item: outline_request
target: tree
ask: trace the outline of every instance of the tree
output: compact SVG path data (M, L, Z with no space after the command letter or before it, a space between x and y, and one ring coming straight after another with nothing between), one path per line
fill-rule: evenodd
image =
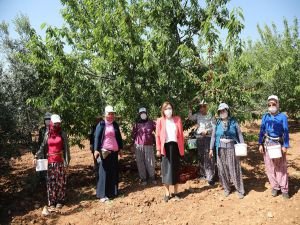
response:
M3 21L0 25L0 46L3 55L2 64L0 71L0 125L1 123L0 130L1 134L0 139L1 144L12 143L17 143L24 142L28 144L31 143L31 133L36 127L38 123L38 112L32 108L32 106L26 104L27 99L36 94L38 94L36 87L37 79L35 70L29 65L19 59L18 54L26 54L26 45L30 38L29 32L30 30L30 25L28 17L19 14L14 21L15 29L19 37L15 39L11 38L8 29L8 24Z

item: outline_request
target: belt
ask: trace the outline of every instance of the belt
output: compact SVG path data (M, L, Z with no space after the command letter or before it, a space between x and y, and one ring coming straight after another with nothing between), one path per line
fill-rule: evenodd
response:
M62 157L63 153L64 152L59 152L57 153L51 153L47 155L50 156L54 156L61 155Z

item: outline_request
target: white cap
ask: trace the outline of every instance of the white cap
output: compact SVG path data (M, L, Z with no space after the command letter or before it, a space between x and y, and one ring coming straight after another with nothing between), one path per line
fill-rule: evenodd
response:
M51 119L52 123L61 123L61 119L59 115L55 114L53 114L52 116L51 114Z
M105 115L107 115L107 114L112 112L115 113L114 108L110 105L109 105L105 107Z
M147 112L146 108L144 107L143 107L139 109L139 113L143 112Z
M207 102L203 99L200 103L200 105L207 105Z
M229 109L229 106L225 103L221 103L220 105L219 103L218 110L219 111L225 109Z
M268 101L273 100L275 100L277 103L279 101L278 96L274 95L272 95L268 97Z

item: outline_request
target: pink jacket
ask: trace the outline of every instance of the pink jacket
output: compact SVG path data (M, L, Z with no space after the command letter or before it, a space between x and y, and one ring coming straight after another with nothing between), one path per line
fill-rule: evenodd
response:
M166 138L166 119L163 117L161 117L157 119L156 128L156 149L160 151L162 155L165 155L165 150L164 146ZM179 116L174 116L173 119L175 123L176 126L177 140L180 155L183 156L184 154L184 140L183 129L181 119Z

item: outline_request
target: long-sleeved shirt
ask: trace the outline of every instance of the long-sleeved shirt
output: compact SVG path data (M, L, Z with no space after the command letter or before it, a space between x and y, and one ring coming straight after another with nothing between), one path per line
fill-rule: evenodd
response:
M218 151L218 148L233 148L235 143L236 142L240 143L244 143L244 139L240 128L238 124L235 119L230 118L227 122L227 127L225 127L223 122L221 120L215 124L217 125L213 127L213 128L210 145L210 149L214 149L215 146ZM233 140L227 143L222 141L223 137L225 139Z
M207 131L208 136L210 136L212 132L215 121L214 117L210 114L202 115L200 112L193 114L190 112L188 118L193 121L197 121L197 123L198 127L196 132L197 134L201 134L203 131Z
M282 113L279 113L275 115L270 115L272 114L268 113L263 116L259 135L259 144L263 144L263 138L266 133L269 136L274 138L281 137L283 138L283 146L287 148L289 147L289 135L288 124L288 120L286 115Z
M134 125L132 132L132 136L133 142L134 144L145 145L153 145L155 140L154 134L153 133L155 130L155 122L151 120L150 120L143 122L139 122Z

